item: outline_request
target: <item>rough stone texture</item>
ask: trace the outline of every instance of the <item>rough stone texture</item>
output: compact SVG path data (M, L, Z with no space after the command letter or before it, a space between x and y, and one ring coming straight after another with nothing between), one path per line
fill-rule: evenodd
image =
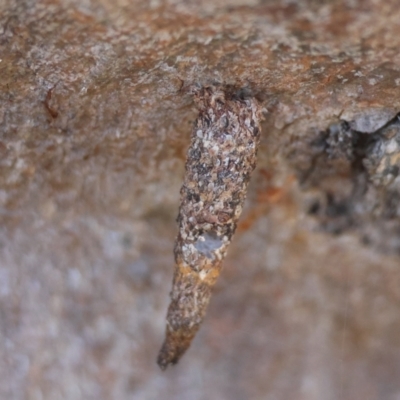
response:
M190 1L84 0L1 0L0 5L0 344L0 397L16 399L304 399L400 399L400 355L399 186L399 128L396 116L400 109L400 11L397 0L254 1L234 0ZM213 82L245 88L264 104L265 112L258 164L241 221L205 321L189 352L177 366L162 374L154 362L162 339L173 265L172 252L184 159L196 110L186 88L193 83L203 85Z

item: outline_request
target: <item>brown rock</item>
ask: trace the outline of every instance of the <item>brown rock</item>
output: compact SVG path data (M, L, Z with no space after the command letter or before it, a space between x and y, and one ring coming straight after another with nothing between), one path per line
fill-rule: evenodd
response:
M10 399L145 399L152 398L287 399L396 399L400 394L399 331L400 276L398 271L400 250L399 123L396 116L400 109L400 10L396 0L266 1L217 0L200 2L184 1L5 0L0 5L0 335L0 398ZM196 110L186 89L192 84L205 85L216 82L228 87L239 87L263 104L265 114L257 169L250 185L247 203L206 319L189 351L178 365L162 375L154 362L162 337L173 263L172 253L184 159Z

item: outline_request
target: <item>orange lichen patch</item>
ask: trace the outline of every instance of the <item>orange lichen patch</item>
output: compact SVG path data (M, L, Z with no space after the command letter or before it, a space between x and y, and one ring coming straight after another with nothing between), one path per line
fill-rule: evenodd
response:
M95 23L96 21L92 16L81 12L77 9L75 8L71 8L69 11L71 18L82 24L86 25ZM104 26L103 29L104 31Z
M281 187L270 187L263 192L259 192L257 196L257 202L260 203L266 202L271 203L276 203L280 201L285 194L285 189Z
M271 185L272 177L271 173L265 170L260 170L260 174L266 178L267 187L257 190L256 200L253 206L245 216L238 224L238 231L243 232L248 231L259 218L267 213L271 205L278 204L282 204L288 207L292 206L292 199L291 194L292 186L295 181L295 176L289 176L286 178L283 186L277 187Z
M239 232L244 232L250 229L260 216L263 215L264 209L265 208L258 207L255 209L251 210L249 214L247 215L245 219L241 220L238 225L237 230Z

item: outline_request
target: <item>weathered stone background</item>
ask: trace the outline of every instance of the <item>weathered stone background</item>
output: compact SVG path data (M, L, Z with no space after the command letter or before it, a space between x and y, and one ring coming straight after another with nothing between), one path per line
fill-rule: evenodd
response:
M208 0L204 1L74 0L0 0L0 399L215 399L400 400L400 126L396 116L400 109L400 8L397 0ZM262 144L245 211L203 327L182 362L164 373L154 364L163 336L173 264L172 253L181 180L191 126L196 114L187 86L215 82L246 89L262 101L265 108Z

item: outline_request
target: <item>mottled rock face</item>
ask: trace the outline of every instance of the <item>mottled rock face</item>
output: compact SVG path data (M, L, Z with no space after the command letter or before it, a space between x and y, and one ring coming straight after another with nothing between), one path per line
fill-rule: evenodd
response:
M308 164L303 163L305 154L294 146L288 157L296 172L302 187L311 193L308 214L316 216L324 230L336 234L341 234L347 231L355 231L364 243L379 252L386 252L400 255L400 179L399 175L400 159L400 121L398 115L375 132L362 132L352 129L350 124L343 122L331 125L326 131L319 132L310 142ZM373 114L369 120L375 120Z
M396 0L268 1L215 0L211 1L54 1L5 0L0 5L0 378L0 397L18 399L79 399L216 398L393 399L400 394L398 350L400 286L399 158L400 66L400 9ZM181 363L162 376L154 362L162 337L173 265L173 243L178 230L175 222L189 138L197 112L188 87L216 84L256 98L264 113L258 161L243 214L201 332Z

